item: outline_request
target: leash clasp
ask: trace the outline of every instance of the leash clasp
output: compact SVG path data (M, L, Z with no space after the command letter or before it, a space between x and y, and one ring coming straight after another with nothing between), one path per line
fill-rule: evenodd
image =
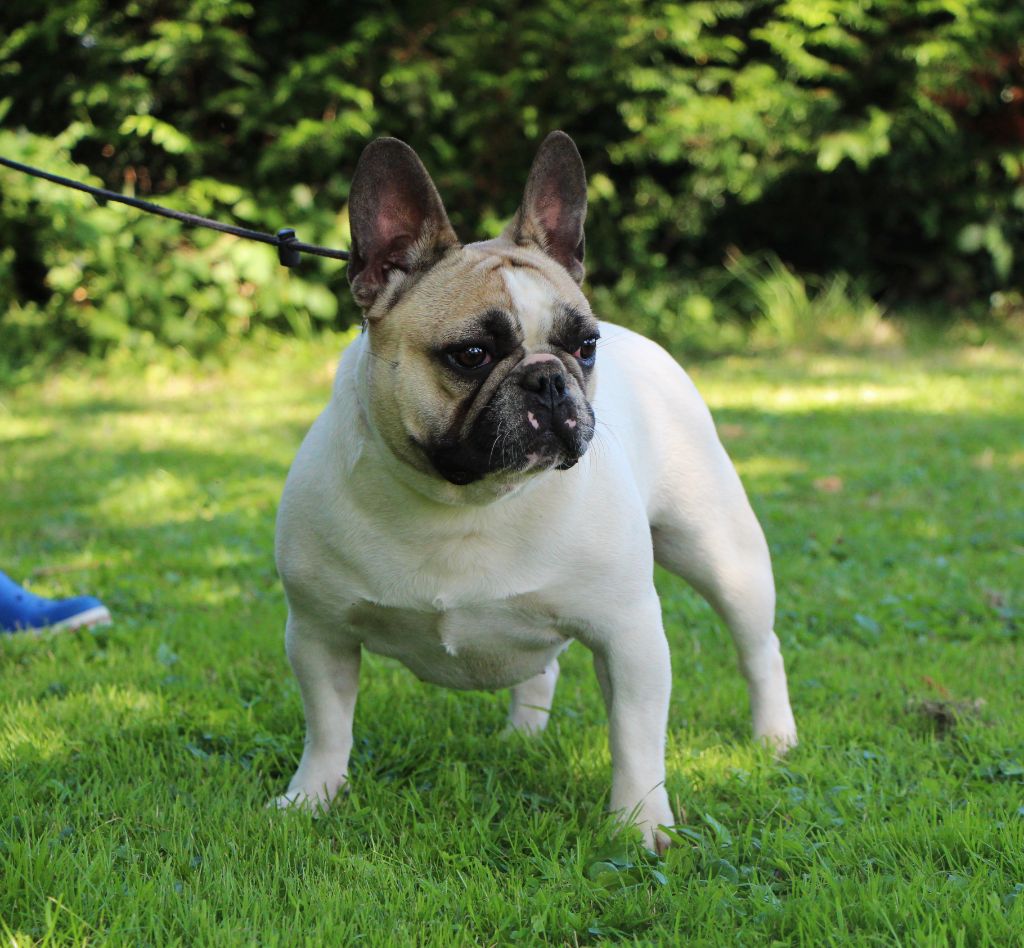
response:
M295 230L291 228L282 228L276 233L278 254L280 264L291 269L298 265L301 259L300 251L292 245L297 241Z

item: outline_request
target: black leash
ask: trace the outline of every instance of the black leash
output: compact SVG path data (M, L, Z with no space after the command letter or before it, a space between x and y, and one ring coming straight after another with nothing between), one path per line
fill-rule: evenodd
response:
M305 243L297 240L294 229L284 227L275 234L271 234L226 224L194 214L177 211L146 201L126 196L106 189L94 187L23 164L0 156L0 165L67 187L90 194L101 206L110 200L181 222L188 226L203 227L235 236L268 244L277 247L280 264L286 267L295 267L300 261L300 254L305 253L334 259L349 260L350 252Z

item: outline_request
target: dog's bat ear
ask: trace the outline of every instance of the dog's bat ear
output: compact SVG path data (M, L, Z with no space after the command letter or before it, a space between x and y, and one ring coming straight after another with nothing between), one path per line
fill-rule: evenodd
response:
M578 284L584 277L584 225L587 207L587 182L583 163L574 141L563 131L553 131L544 139L531 167L522 203L505 234L517 244L535 244L560 263Z
M405 143L395 138L380 138L367 145L360 157L354 174L349 197L349 213L352 238L347 273L354 298L364 310L369 309L396 272L400 275L428 268L448 249L459 245L436 187L415 151Z

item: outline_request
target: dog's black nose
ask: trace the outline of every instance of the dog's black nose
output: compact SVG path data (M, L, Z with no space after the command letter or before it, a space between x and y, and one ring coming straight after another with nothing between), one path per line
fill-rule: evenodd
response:
M520 386L527 391L536 394L543 402L557 403L565 397L566 389L566 377L561 364L553 361L545 361L531 366L524 371L520 377L519 382Z

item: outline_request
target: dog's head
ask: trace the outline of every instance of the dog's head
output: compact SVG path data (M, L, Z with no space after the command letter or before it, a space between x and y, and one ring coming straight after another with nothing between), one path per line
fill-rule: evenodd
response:
M466 485L492 475L506 484L544 469L572 467L586 450L594 431L593 394L598 324L582 292L586 177L580 155L569 136L555 131L543 142L530 170L521 207L500 238L462 246L454 232L433 182L413 149L396 139L378 139L365 148L355 172L350 199L352 242L348 274L354 297L363 310L370 352L367 377L370 420L397 457L418 469L456 485Z

